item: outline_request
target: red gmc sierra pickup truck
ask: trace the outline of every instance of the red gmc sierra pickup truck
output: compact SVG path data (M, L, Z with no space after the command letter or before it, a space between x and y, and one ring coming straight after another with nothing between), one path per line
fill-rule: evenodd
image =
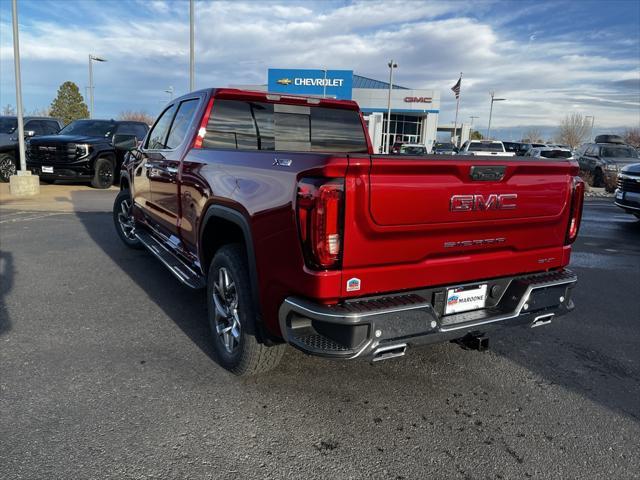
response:
M565 268L580 225L584 188L573 160L448 156L413 157L374 154L356 102L226 89L206 89L177 98L164 109L140 146L132 140L113 214L117 233L128 247L149 249L183 284L207 290L208 315L217 362L238 375L267 371L277 365L287 343L308 354L340 359L364 358L375 361L403 355L408 347L453 340L482 348L489 329L510 325L540 326L573 309L571 293L577 276Z

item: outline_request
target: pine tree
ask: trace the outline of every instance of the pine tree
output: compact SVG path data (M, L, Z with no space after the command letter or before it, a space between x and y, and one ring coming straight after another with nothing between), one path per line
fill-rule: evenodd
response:
M52 102L49 113L53 117L61 119L65 125L75 120L89 117L89 112L87 107L77 85L74 82L66 81L59 87L56 98Z

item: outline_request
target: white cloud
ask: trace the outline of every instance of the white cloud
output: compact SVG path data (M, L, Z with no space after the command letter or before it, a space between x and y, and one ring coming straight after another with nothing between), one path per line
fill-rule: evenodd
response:
M443 100L441 122L452 121L454 97L449 91L460 71L464 71L461 118L479 114L476 124L485 124L490 89L509 99L496 109L495 126L532 123L555 125L569 109L595 115L602 126L640 123L638 91L622 82L640 78L638 58L612 58L568 34L553 42L539 29L524 34L519 42L502 25L526 14L541 14L540 8L533 6L507 13L491 22L479 20L473 9L490 9L488 2L479 6L456 2L356 2L352 3L318 2L287 3L198 1L196 5L197 87L265 82L267 67L321 67L352 69L363 75L383 79L387 76L386 62L392 57L399 65L397 82L410 87L441 89ZM83 87L86 83L86 60L89 53L103 54L110 62L96 67L96 105L99 114L114 115L123 109L144 108L154 112L167 97L162 91L172 84L179 93L188 85L188 10L186 2L139 1L136 12L113 8L109 15L98 14L93 24L65 22L58 17L45 20L22 18L21 35L26 104L31 93L39 100L44 89L52 95L60 82L70 78ZM12 102L11 30L3 17L0 35L2 103ZM604 30L598 36L618 41Z

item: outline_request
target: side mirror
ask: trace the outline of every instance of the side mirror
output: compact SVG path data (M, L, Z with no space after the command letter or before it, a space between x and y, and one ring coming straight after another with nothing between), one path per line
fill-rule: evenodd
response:
M114 148L121 150L125 150L130 151L135 149L138 145L138 141L135 135L120 134L116 134L113 138L113 144Z
M34 130L28 130L24 132L26 138L34 137L36 133Z

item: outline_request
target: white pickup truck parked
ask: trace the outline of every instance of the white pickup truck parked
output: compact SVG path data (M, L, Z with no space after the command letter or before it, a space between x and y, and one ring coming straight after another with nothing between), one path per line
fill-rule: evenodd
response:
M463 144L459 152L459 155L463 155L494 156L498 156L507 157L514 156L514 152L508 152L501 141L483 140L469 140Z

